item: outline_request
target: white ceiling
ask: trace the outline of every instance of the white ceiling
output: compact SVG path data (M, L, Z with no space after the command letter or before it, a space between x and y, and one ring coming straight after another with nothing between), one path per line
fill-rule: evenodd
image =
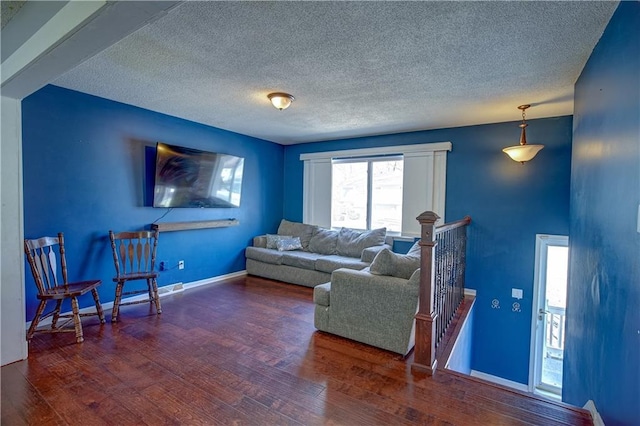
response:
M528 119L573 114L573 85L616 7L618 2L428 2L184 2L161 18L130 35L56 79L52 84L271 141L285 144L519 120L518 104L531 103ZM297 98L290 108L281 112L269 105L267 93L284 90Z

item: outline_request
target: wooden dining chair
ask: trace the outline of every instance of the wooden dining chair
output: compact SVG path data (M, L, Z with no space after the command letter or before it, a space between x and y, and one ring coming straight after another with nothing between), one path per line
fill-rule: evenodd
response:
M117 232L109 231L114 263L117 275L112 279L116 284L116 290L111 321L116 323L120 306L143 303L148 302L155 305L157 315L162 313L156 280L158 273L154 270L158 239L158 231ZM125 282L144 279L147 285L147 289L123 292ZM149 298L122 303L122 296L143 294L147 293Z
M105 322L103 310L100 303L97 288L101 284L101 280L91 280L75 282L69 282L66 262L63 233L58 233L58 237L43 237L36 239L25 239L24 244L25 253L38 290L37 298L41 301L27 333L27 341L31 340L35 332L75 332L77 344L83 342L83 331L80 317L98 315L101 323ZM91 291L96 307L96 313L79 313L78 297ZM71 299L72 314L60 314L61 306L64 299ZM36 330L39 322L53 315L50 329ZM43 315L46 305L49 300L56 301L55 310ZM61 325L57 325L59 318L70 318ZM74 329L64 328L71 320L74 324ZM59 247L59 259L56 254L55 245Z

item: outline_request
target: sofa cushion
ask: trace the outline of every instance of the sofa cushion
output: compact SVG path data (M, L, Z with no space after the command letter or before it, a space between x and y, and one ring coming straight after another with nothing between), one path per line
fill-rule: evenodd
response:
M246 247L245 253L247 258L266 263L278 265L282 264L283 253L276 250L269 249L260 247Z
M313 293L313 302L318 305L325 306L330 306L330 299L331 283L330 282L322 284L315 287Z
M369 247L383 245L385 241L386 232L386 228L382 228L366 231L358 231L348 228L342 228L338 235L337 247L336 251L338 255L360 258L361 254L364 249Z
M314 232L317 227L313 225L303 224L304 223L293 222L282 219L277 232L278 235L299 237L302 245L302 249L306 251L308 250L308 246Z
M420 267L420 257L397 254L388 249L383 249L376 256L370 266L370 273L377 275L384 275L407 279L411 278L412 274Z
M379 252L380 251L385 248L391 249L391 246L388 244L384 244L380 246L376 246L365 248L362 252L361 257L361 261L369 263L371 263L375 257Z
M322 255L315 253L306 252L300 251L294 251L290 252L281 252L283 256L282 259L282 264L285 265L296 267L304 269L315 270L315 263Z
M328 255L320 258L316 261L315 265L315 269L319 271L330 273L337 269L341 268L345 268L357 270L361 270L369 265L368 263L364 262L357 258L346 257L335 255Z
M336 254L336 250L338 238L338 231L329 229L321 228L317 228L314 233L309 243L308 250L312 252L328 255Z

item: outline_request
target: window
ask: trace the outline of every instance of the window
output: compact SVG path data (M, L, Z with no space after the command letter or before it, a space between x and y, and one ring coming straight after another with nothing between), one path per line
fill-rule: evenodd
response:
M451 150L451 142L433 143L300 154L300 160L304 161L303 204L303 222L328 228L342 226L363 229L373 229L385 226L392 232L398 232L404 236L414 237L420 235L420 226L415 217L426 211L433 211L441 217L440 224L445 218L446 163L447 151Z
M390 232L401 233L402 217L403 177L403 166L404 162L402 156L393 156L370 159L360 158L344 160L338 159L332 161L331 220L331 227L348 227L358 229L374 229L384 227Z

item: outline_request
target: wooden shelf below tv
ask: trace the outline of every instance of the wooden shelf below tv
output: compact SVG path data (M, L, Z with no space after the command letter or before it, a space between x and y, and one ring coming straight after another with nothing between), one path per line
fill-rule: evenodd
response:
M239 221L235 219L223 219L221 220L191 221L187 222L174 222L152 223L151 228L160 232L175 231L190 230L197 229L214 228L235 226L239 225Z

